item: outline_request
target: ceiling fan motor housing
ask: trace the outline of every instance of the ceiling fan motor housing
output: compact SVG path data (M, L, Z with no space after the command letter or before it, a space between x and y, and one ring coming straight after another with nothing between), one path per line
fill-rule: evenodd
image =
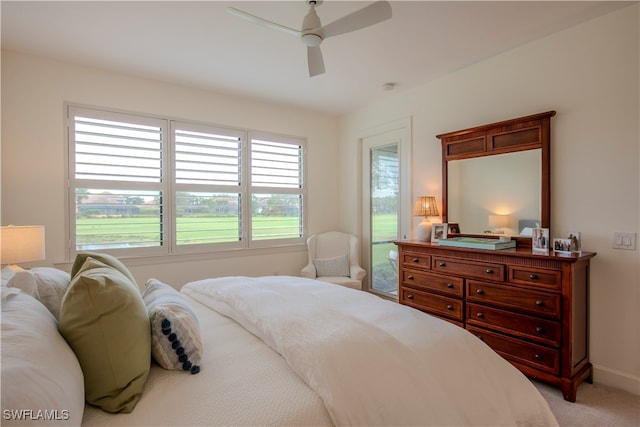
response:
M303 44L309 47L314 47L319 46L322 41L322 38L318 35L310 32L302 35L301 38Z

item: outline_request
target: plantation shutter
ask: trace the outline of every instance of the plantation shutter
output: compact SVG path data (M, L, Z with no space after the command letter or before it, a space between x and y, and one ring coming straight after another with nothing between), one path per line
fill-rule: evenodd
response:
M162 178L162 127L137 124L120 121L99 119L74 115L75 141L75 179L104 180L140 182L160 182Z
M303 207L304 193L303 165L304 143L300 139L253 133L250 137L251 181L252 209L252 239L256 241L265 240L300 241L304 234Z
M208 245L215 245L226 248L242 247L243 236L242 217L243 193L243 169L242 154L245 132L235 130L181 122L172 122L172 132L174 140L175 190L175 208L176 250L184 252L200 251Z
M305 198L304 169L305 141L300 138L146 116L67 105L69 232L67 248L71 260L79 250L103 250L115 255L140 256L203 252L305 243Z
M71 240L76 244L69 250L112 250L116 252L133 248L141 248L139 254L152 254L167 253L165 215L165 189L164 176L166 121L147 117L115 113L85 108L69 107L68 114L69 129L70 209L75 214L71 218Z

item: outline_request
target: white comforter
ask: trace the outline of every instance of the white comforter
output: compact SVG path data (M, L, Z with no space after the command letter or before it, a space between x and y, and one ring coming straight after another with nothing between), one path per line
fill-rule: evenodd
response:
M235 320L283 356L295 372L319 395L336 425L505 426L553 426L557 423L546 402L532 384L519 372L478 339L463 329L399 304L383 300L371 294L313 280L294 277L275 276L262 278L230 277L203 280L184 285L182 292L215 310Z

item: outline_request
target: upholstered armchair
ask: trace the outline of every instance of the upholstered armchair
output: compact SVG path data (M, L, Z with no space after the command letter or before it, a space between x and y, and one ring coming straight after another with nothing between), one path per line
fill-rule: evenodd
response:
M308 264L301 270L301 276L328 282L356 289L362 289L362 281L366 273L359 265L360 259L359 240L355 235L332 231L311 236L307 239L308 253Z

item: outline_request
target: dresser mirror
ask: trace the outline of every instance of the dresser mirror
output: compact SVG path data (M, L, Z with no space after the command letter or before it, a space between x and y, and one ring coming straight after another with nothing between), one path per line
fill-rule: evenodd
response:
M461 232L472 234L502 234L511 236L525 234L533 227L541 223L541 150L538 149L451 161L448 166L447 212L448 222L459 224Z
M531 230L536 227L550 228L550 155L549 151L550 133L550 118L556 115L553 111L453 132L437 136L442 144L443 189L442 222L458 224L461 235L496 235L523 236L522 241L530 240Z

